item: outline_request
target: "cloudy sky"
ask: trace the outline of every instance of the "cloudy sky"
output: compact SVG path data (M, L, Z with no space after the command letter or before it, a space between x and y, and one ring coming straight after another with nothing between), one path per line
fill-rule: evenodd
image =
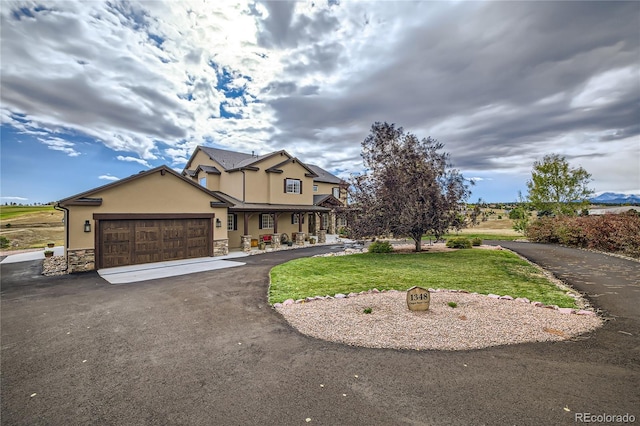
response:
M572 166L582 166L593 175L592 187L596 190L640 194L640 2L582 2L396 1L357 2L316 0L311 2L158 2L12 2L1 2L1 202L44 202L57 200L164 163L180 171L197 144L262 154L281 149L344 177L361 170L360 144L375 121L392 122L421 137L431 136L444 143L456 168L476 182L471 200L512 201L525 188L534 161L549 153L563 154Z

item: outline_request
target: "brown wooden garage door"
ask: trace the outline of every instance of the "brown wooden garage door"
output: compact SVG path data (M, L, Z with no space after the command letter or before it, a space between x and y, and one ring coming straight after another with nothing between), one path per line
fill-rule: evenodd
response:
M187 219L145 219L103 220L99 221L98 255L99 259L99 268L103 268L209 256L211 255L211 218L189 218Z

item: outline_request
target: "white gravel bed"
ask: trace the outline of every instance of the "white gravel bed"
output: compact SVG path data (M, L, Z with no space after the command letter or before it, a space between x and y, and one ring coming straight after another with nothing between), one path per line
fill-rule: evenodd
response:
M465 350L529 342L560 341L591 331L602 325L602 320L591 312L579 311L591 315L575 315L576 311L539 307L527 302L492 298L484 295L449 292L431 292L430 310L422 312L407 310L406 292L390 291L339 298L329 298L303 303L279 304L273 306L290 324L302 333L320 339L363 347L426 350ZM456 308L448 307L448 302L458 303ZM363 312L366 307L373 311L368 315Z

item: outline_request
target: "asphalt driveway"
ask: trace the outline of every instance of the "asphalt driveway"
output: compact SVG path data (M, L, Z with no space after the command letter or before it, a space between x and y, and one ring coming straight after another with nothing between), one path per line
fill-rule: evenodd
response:
M325 425L574 424L575 412L598 414L632 414L640 422L640 329L638 317L622 309L618 313L615 300L604 310L614 319L595 332L567 342L538 343L456 352L382 350L351 347L313 339L297 333L266 302L269 268L290 259L331 249L319 247L250 257L244 266L120 286L110 285L95 273L46 278L39 275L39 262L2 265L1 296L1 424L21 425L130 424L259 425L321 424ZM621 281L638 307L638 263L624 264L634 274ZM610 290L595 282L579 290L598 293ZM602 272L613 258L601 255L588 261L600 263ZM609 299L594 297L595 304Z

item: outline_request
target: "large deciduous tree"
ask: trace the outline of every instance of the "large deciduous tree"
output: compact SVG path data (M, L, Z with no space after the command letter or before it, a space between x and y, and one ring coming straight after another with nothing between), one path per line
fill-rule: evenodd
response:
M556 154L544 155L543 160L534 162L531 180L527 181L529 203L539 211L552 213L556 215L575 215L578 210L588 205L588 199L594 192L587 186L591 180L591 176L583 167L571 168L565 158Z
M455 224L470 193L461 174L449 165L449 155L440 151L444 146L432 137L420 140L414 135L393 124L376 122L372 125L371 132L362 143L362 156L366 171L362 175L353 176L351 180L351 197L353 217L349 220L351 231L356 238L389 234L395 237L411 237L415 242L416 251L420 251L422 236L426 234L432 234L439 237Z

